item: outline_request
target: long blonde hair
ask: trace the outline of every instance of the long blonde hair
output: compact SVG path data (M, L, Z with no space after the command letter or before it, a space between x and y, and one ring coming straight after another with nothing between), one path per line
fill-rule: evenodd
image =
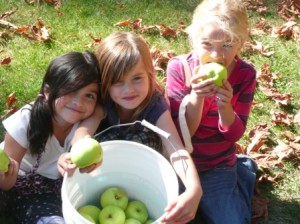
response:
M131 120L135 121L143 110L146 108L156 90L157 91L162 92L162 88L158 83L156 79L156 75L149 47L146 41L141 37L133 33L129 32L115 32L110 35L102 41L96 51L96 56L98 60L99 68L101 75L101 95L103 103L110 103L112 100L110 96L109 91L112 85L126 76L131 69L138 63L140 59L142 60L148 75L150 85L149 88L149 92L146 98L135 110Z
M248 17L246 9L243 4L243 0L203 0L196 8L194 11L192 23L187 29L189 36L191 45L195 50L200 39L201 33L201 28L212 23L217 25L226 34L231 37L231 40L237 42L242 46L248 38L249 34L249 30Z

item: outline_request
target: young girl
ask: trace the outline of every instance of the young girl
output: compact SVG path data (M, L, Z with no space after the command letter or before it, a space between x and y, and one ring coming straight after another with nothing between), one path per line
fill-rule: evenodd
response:
M186 191L166 207L163 223L186 223L194 218L202 193L200 182L194 165L189 154L184 148L171 117L168 107L162 94L162 90L157 83L155 77L155 72L149 48L146 42L141 38L133 33L125 32L117 32L112 34L102 41L96 53L101 73L101 96L106 109L107 115L103 122L101 123L98 131L108 130L95 136L98 141L113 140L131 140L143 143L161 152L164 150L174 168L186 187ZM127 124L138 120L142 121L143 119L171 134L171 141L178 150L178 155L170 145L168 141L149 131L145 128L138 124L133 127L119 127L106 129L115 125ZM164 149L162 149L161 144L157 144L158 140L162 142ZM182 165L182 159L186 165L185 170Z
M64 223L62 216L60 191L62 179L57 167L57 162L60 155L67 151L70 147L72 138L75 131L78 127L79 122L87 118L93 114L99 98L99 92L100 76L97 64L97 60L94 54L87 52L83 53L71 52L55 58L49 65L41 86L40 92L34 102L27 105L2 122L7 131L5 138L4 150L11 159L8 172L0 174L0 193L2 205L6 198L7 210L11 212L16 218L17 223Z
M256 164L247 156L237 156L236 143L241 137L245 131L247 121L253 99L256 83L256 71L252 66L240 58L239 54L248 34L247 14L242 1L236 0L203 0L194 11L192 24L187 28L193 49L191 53L179 56L169 61L167 68L167 93L170 103L172 116L185 141L186 147L192 140L191 154L199 174L203 190L203 196L201 200L197 216L206 223L251 223L251 200L254 188L255 180ZM193 74L194 69L211 62L216 62L225 66L228 71L228 79L223 81L223 87L216 86L212 79L198 80L207 74ZM197 218L194 223L199 223Z

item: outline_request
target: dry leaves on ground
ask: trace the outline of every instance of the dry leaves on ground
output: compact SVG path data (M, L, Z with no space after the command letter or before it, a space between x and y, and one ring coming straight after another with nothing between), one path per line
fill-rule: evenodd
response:
M259 191L259 186L266 182L275 184L281 180L282 173L278 172L271 176L269 171L273 170L276 167L282 167L287 160L295 160L300 170L300 138L287 131L279 134L276 138L276 146L271 148L265 145L270 136L270 127L265 124L257 124L249 133L250 143L246 146L238 145L238 149L239 153L247 154L253 157L257 163L262 174L258 176L253 201L253 209L252 222L257 223L261 218L268 219L268 206L269 200ZM251 38L245 45L244 51L253 54L260 54L266 57L270 57L276 53L272 46L265 45L255 39L256 36L263 35L269 35L275 38L280 38L294 41L300 45L300 31L299 24L295 19L300 18L300 5L299 0L283 0L277 6L277 14L287 22L277 27L270 25L266 19L262 18L254 24L250 32ZM5 30L0 31L0 39L11 38L12 35L21 35L32 40L38 41L43 43L50 40L50 28L42 22L40 18L37 19L35 24L25 26L13 24L8 21L9 16L17 12L17 9L3 13L0 17L0 26L5 26ZM158 37L175 39L180 35L186 35L184 23L179 22L177 27L171 27L163 23L151 25L145 25L142 18L130 19L118 22L112 25L121 29L129 29L132 31L143 35L148 34L158 34ZM275 79L279 79L281 74L271 72L270 64L263 64L258 71L257 81L259 90L275 103L284 106L288 105L294 99L289 93L280 93L273 85ZM300 125L300 111L296 114L288 114L282 111L270 111L270 118L273 125L284 125L288 128L294 125ZM154 65L156 70L164 74L168 60L177 55L172 51L162 51L154 46L150 46ZM245 3L249 11L250 9L262 15L268 11L268 7L265 5L263 0L249 0ZM1 118L3 118L16 111L15 103L17 99L15 93L11 93L6 100L6 108ZM101 41L102 37L94 37L91 33L89 35L93 41L85 46L92 48L96 47ZM1 65L8 65L12 59L8 57L0 59ZM263 106L254 102L253 107ZM49 2L55 4L59 1L48 1ZM38 1L26 1L32 4ZM63 12L59 12L59 16L63 16Z

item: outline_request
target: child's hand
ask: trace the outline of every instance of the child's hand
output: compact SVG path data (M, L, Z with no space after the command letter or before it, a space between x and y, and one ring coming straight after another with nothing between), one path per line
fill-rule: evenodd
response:
M75 170L77 167L76 165L72 163L70 153L63 153L59 158L57 164L57 166L58 170L63 177L66 172L69 175L67 176L72 176L75 171Z
M210 97L213 96L216 92L218 88L214 83L212 79L205 79L203 78L207 75L205 74L196 74L191 78L191 82L192 92L194 92L196 94L198 98Z
M224 80L223 83L223 87L219 87L217 90L216 95L219 109L223 109L227 106L231 104L231 100L233 96L233 90L230 84L227 80Z
M0 171L0 180L4 179L11 176L17 176L19 168L19 166L18 162L11 158L9 158L10 160L10 162L8 166L8 170L6 172Z
M98 167L102 164L102 159L99 163L95 163L87 167L83 168L81 168L79 169L81 173L89 173L96 169Z
M72 163L70 153L65 153L60 156L60 157L57 164L58 169L62 176L66 173L69 175L67 176L72 176L74 173L77 167L76 164ZM82 173L89 173L91 172L102 164L102 161L98 162L100 163L95 163L89 166L84 168L80 168L79 171Z
M174 201L170 203L169 203L165 210L165 214L163 219L162 219L160 223L168 224L181 223L187 223L192 220L193 220L196 214L201 195L200 193L196 198L194 194L191 194L187 191L182 194L178 196L178 198Z

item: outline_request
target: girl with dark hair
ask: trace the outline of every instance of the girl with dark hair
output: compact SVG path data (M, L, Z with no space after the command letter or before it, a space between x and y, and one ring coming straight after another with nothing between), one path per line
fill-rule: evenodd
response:
M88 52L81 53L75 52L71 52L60 56L51 61L44 77L40 91L34 102L26 105L10 117L2 122L7 132L5 136L4 146L4 150L10 158L10 163L8 171L4 173L0 173L0 190L1 201L0 206L5 206L15 215L17 223L63 223L60 192L62 179L57 162L60 156L67 151L71 146L75 131L79 128L79 123L89 117L96 111L102 110L98 104L100 92L99 90L100 78L96 57L92 53ZM4 200L8 203L4 205Z

